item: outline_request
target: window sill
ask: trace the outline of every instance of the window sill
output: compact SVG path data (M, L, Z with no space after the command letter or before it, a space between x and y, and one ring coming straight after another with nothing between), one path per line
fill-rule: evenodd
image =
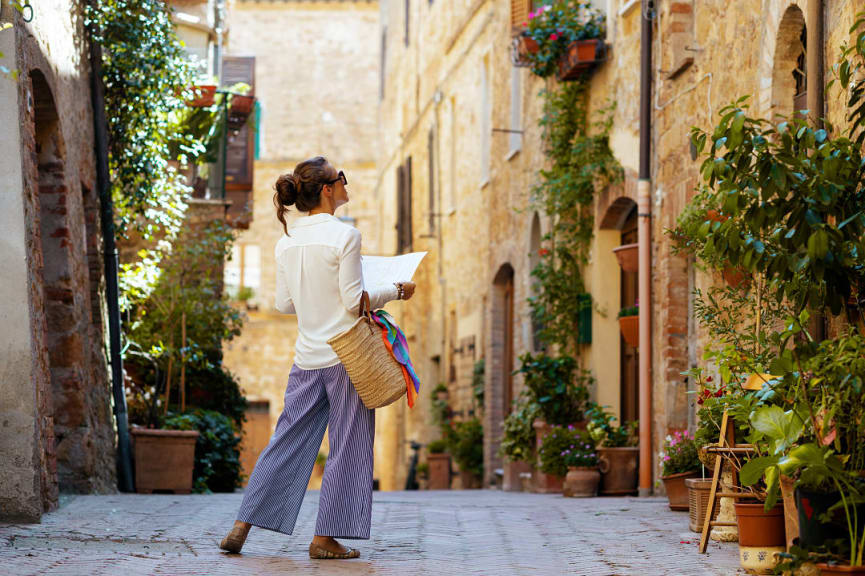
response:
M510 150L503 160L508 161L509 161L515 157L521 152L521 148L517 148Z

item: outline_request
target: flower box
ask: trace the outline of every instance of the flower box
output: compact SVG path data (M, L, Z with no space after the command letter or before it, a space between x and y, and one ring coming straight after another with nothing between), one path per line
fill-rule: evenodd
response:
M132 437L135 469L135 485L137 493L171 492L178 494L188 494L192 491L195 456L195 446L199 431L133 428L129 431Z
M619 318L620 327L623 338L628 345L635 348L639 347L639 318L638 314L633 316L625 316Z
M511 50L512 50L511 57L513 65L519 67L526 67L530 65L529 55L537 53L540 48L538 42L532 37L524 33L513 36Z
M577 79L586 71L590 69L597 63L603 60L604 44L600 39L595 38L586 40L578 40L573 42L568 46L559 63L559 79L564 81Z
M634 243L632 244L626 244L613 249L613 252L617 259L623 272L638 273L639 263L638 243Z
M217 87L216 85L197 85L192 88L195 94L192 100L188 101L187 104L192 107L208 107L214 104Z

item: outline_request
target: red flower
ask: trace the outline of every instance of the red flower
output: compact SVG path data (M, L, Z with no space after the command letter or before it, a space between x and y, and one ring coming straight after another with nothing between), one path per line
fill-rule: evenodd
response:
M558 40L559 36L557 33L552 33L549 38L551 41L555 41Z
M711 376L709 376L706 378L706 382L711 382L713 381L713 377Z
M546 256L549 254L549 250L545 248L542 248L538 250L538 254L541 256Z

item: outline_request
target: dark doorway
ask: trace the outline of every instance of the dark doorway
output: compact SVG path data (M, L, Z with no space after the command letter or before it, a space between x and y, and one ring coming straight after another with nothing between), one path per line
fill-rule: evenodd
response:
M621 373L620 384L620 405L621 423L638 420L639 400L639 357L637 348L630 347L620 335L620 369ZM620 291L621 297L620 304L622 308L633 306L638 303L638 273L621 271L620 276ZM637 224L637 212L635 204L627 217L621 231L621 245L638 243Z

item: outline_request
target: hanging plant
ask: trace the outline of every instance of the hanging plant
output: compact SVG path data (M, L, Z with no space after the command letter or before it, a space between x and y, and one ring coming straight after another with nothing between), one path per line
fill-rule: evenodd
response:
M567 51L569 45L575 41L602 38L606 32L604 14L593 8L591 2L585 2L558 0L543 5L529 14L528 21L524 24L526 28L523 34L529 40L532 50L527 50L522 56L529 64L533 73L541 77L548 77L557 72L560 61Z

